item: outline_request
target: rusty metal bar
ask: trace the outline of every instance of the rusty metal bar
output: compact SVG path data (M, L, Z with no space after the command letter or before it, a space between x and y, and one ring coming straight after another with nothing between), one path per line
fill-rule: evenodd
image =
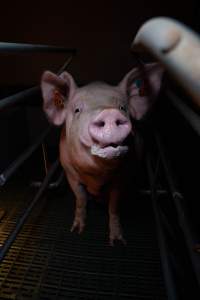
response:
M200 37L193 31L178 21L169 18L159 17L158 18L154 18L146 22L139 30L131 46L133 51L140 52L146 51L153 55L166 69L192 98L196 105L200 106Z
M41 53L45 52L46 53L65 53L76 54L76 50L77 51L75 48L71 48L56 46L49 45L31 44L16 43L0 42L0 53Z

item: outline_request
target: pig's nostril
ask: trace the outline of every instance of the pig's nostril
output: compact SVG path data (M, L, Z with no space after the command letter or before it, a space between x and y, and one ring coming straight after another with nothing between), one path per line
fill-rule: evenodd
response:
M123 120L118 119L117 121L116 119L116 125L119 126L124 124L127 123Z
M100 127L104 127L105 126L105 122L103 121L97 121L96 123L95 121L95 126Z

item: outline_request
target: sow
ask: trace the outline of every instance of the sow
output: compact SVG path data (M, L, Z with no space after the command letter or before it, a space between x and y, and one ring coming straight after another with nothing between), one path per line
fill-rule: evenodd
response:
M43 97L43 108L50 122L57 126L62 125L62 129L60 141L60 161L76 199L76 206L74 219L71 231L77 230L80 234L85 226L87 198L92 195L97 198L106 196L108 200L109 226L109 239L112 246L117 239L125 243L120 223L118 211L118 207L122 182L122 178L126 178L126 174L123 173L124 169L124 165L130 157L131 145L130 140L134 138L135 133L134 120L138 120L142 118L149 109L154 101L160 89L162 74L162 68L157 64L146 64L142 70L135 68L130 71L117 86L112 86L102 82L95 82L79 88L70 74L65 72L58 76L46 70L42 76L41 85Z

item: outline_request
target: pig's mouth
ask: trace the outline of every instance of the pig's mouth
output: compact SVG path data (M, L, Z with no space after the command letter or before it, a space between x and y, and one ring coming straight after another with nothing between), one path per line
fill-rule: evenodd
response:
M97 156L104 159L115 159L123 156L128 152L129 148L127 145L111 144L104 146L103 147L97 144L93 144L91 148L91 154L95 156Z

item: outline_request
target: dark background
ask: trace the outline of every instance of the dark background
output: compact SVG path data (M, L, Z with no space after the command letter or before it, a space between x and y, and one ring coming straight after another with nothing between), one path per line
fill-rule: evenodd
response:
M56 45L77 48L78 54L70 65L68 70L73 76L78 84L85 84L94 80L102 80L115 84L134 66L135 62L130 50L130 46L138 30L144 22L153 17L160 16L172 17L199 31L200 26L198 1L147 1L143 0L137 1L68 1L17 1L1 3L0 18L0 41ZM1 148L0 165L1 172L28 146L48 124L40 105L27 102L27 105L18 105L1 112L0 123ZM0 61L1 70L0 75L0 92L1 98L16 91L39 84L42 72L47 69L57 71L66 59L64 54L42 54L0 54ZM193 139L193 133L180 116L167 104L163 101L156 113L161 116L160 121L164 125L163 138L170 145L174 160L181 177L189 170L188 175L191 171L188 157L194 157L191 148L197 150L196 134ZM58 134L56 130L47 141L47 147L57 149ZM179 167L184 165L188 167L183 171ZM189 179L183 178L184 183ZM40 165L39 161L34 166Z
M167 16L175 18L196 29L199 27L198 10L198 1L171 1L145 1L147 0L101 1L88 0L82 1L24 1L1 2L0 21L0 41L57 45L69 47L74 47L78 49L78 55L69 69L77 81L84 84L90 81L98 79L110 82L118 82L133 65L133 60L130 50L130 45L136 33L142 24L149 19L156 16ZM7 85L32 85L39 82L42 71L46 69L56 70L65 61L65 56L61 55L55 55L36 54L32 55L1 55L0 60L1 69L0 76L0 83Z
M112 84L117 84L128 71L136 64L130 50L130 46L138 30L144 22L153 17L160 16L172 17L184 23L198 32L200 31L200 7L199 0L181 1L172 0L166 1L145 0L119 1L98 1L92 0L77 1L73 0L69 1L36 1L13 1L1 2L0 9L0 41L24 43L45 44L77 48L78 52L68 69L78 84L85 84L94 80L103 80ZM160 97L150 118L141 126L147 137L151 141L151 132L144 129L149 127L153 119L159 130L173 170L176 175L178 187L184 195L186 210L194 230L200 237L199 200L200 196L199 187L199 157L200 147L198 137L184 119L174 108L162 91ZM0 112L0 174L32 143L48 124L41 107L41 102L36 98L30 101L7 108ZM56 54L46 54L0 54L0 99L16 92L39 84L42 72L47 69L57 71L66 59L66 55ZM41 146L27 163L28 168L20 168L15 176L21 180L25 172L27 185L34 180L39 180L45 176ZM48 156L51 162L56 158L58 150L59 129L53 131L45 142ZM169 206L171 197L167 197L166 201L161 201L171 222L177 222L177 215L173 218L175 211L174 206L170 211ZM184 249L178 239L171 242L172 248L176 250L177 257L183 255ZM190 273L183 267L186 283L183 290L188 289L191 293ZM164 181L161 173L159 180ZM141 221L148 222L148 218ZM175 234L175 239L179 236Z

